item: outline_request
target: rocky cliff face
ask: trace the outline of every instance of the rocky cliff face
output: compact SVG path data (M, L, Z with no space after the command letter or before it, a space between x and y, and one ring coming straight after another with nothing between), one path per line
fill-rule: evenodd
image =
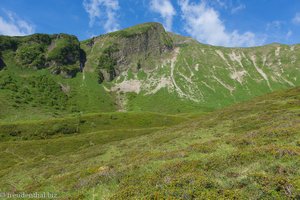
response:
M141 62L146 60L150 58L160 58L163 53L169 51L173 49L173 45L172 40L169 36L165 31L162 25L154 23L150 23L148 24L144 24L136 30L134 29L137 27L134 27L117 32L110 34L110 36L116 38L117 42L115 43L118 47L118 51L114 52L113 57L118 60L117 64L122 66L125 68L133 62L136 61L136 58L139 58ZM145 63L139 63L147 65L146 61Z
M165 31L162 25L157 23L147 23L129 28L92 39L84 42L85 48L88 53L88 59L87 66L97 65L96 69L99 74L99 82L105 81L112 81L117 76L129 70L136 72L141 69L147 70L148 69L152 69L155 64L159 62L163 55L173 50L173 42L170 36Z
M5 65L4 61L0 58L0 70L2 70L5 66Z
M0 70L1 70L6 66L2 58L2 54L0 50Z

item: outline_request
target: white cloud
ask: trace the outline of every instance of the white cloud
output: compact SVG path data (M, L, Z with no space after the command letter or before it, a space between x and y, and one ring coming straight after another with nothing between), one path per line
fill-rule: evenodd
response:
M10 11L5 10L4 12L6 15L6 17L1 17L0 15L0 34L2 35L19 36L28 35L34 33L34 25L24 20L19 17L14 13Z
M241 1L237 0L215 0L211 1L207 0L203 0L201 1L205 1L206 4L213 7L219 7L226 10L230 11L231 14L235 14L241 11L242 10L246 9L246 5L239 2Z
M264 41L259 41L254 33L250 32L246 32L241 34L236 30L230 32L226 31L226 28L219 15L217 11L211 7L206 5L205 1L200 2L199 4L191 3L187 0L179 0L179 4L181 8L182 17L185 21L185 28L186 32L199 41L213 45L232 46L253 46L261 44Z
M296 24L300 24L300 13L296 13L296 14L292 20L292 22Z
M283 21L282 21L277 20L273 21L267 24L266 29L267 31L272 30L280 30L282 26L284 23Z
M222 0L217 0L213 1L209 1L209 3L215 4L214 3L219 5L220 6L224 8L227 8L227 3L226 3Z
M286 39L289 39L293 34L293 33L290 29L286 34Z
M119 10L119 4L118 0L84 0L83 3L84 8L89 15L90 20L89 22L89 26L92 27L94 26L95 22L98 18L99 24L103 24L104 26L104 30L107 32L112 32L117 30L121 27L120 26L117 19L117 10Z
M231 14L234 14L246 8L247 7L243 4L241 4L235 7L232 7L231 10Z
M164 21L164 25L168 31L170 31L172 30L173 18L176 14L176 12L170 0L151 0L150 3L150 7L152 11L160 14Z

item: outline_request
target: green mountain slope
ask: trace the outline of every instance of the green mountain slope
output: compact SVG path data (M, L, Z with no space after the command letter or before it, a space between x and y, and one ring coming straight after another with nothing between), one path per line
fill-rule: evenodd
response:
M107 90L114 91L121 100L121 106L129 110L147 110L173 112L191 111L195 109L209 110L223 107L230 104L246 100L258 95L260 95L281 89L292 87L299 85L299 45L290 46L286 45L274 44L259 47L247 48L228 48L212 46L201 44L191 39L171 34L169 34L172 44L172 50L164 53L162 57L158 57L156 63L152 63L149 68L147 64L143 65L137 71L135 65L123 70L117 77L106 86ZM101 42L94 42L93 48L104 44ZM157 102L168 106L168 108L162 108L158 106Z
M63 116L67 114L98 112L129 111L147 111L168 113L205 112L250 99L256 96L299 85L299 62L300 52L299 45L292 46L276 44L250 48L226 48L201 44L192 39L166 32L160 23L146 23L115 32L89 39L81 42L74 36L63 34L48 35L44 34L38 34L22 37L16 37L0 36L0 106L1 110L0 119L9 121L20 120L25 118L36 119Z
M84 51L80 47L80 43L76 37L64 34L47 35L45 34L34 34L34 35L22 37L16 37L0 36L1 58L5 66L0 72L0 119L12 121L23 119L38 119L59 116L67 114L76 113L80 111L85 112L106 112L114 110L114 105L110 95L106 93L97 82L97 77L92 74L88 74L85 82L82 77L76 76L77 73L81 71L86 59Z
M12 141L0 142L1 155L0 186L4 191L13 192L24 191L28 193L38 191L44 191L56 193L59 198L72 199L183 199L246 199L250 197L254 199L299 199L300 195L300 128L300 88L277 92L198 117L169 128L157 130L149 128L139 129L119 129L112 124L111 131L89 132L43 140ZM88 125L95 118L91 116L83 117ZM128 119L137 117L143 120L143 115L129 115ZM90 128L84 124L82 128ZM118 119L124 117L116 115ZM27 127L21 123L20 127ZM149 119L155 119L154 115ZM157 120L156 124L162 120Z

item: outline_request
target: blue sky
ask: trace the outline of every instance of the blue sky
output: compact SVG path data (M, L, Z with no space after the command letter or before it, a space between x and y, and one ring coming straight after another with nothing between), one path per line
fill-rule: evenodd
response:
M193 37L200 42L214 45L233 46L254 46L276 42L288 44L300 43L300 0L47 0L1 0L0 9L0 34L9 35L25 35L35 33L69 33L77 36L82 40L101 34L117 30L141 23L153 21L163 23L166 29L179 34Z

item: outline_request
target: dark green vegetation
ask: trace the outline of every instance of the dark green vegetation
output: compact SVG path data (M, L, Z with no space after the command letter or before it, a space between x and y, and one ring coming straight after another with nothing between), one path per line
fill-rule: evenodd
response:
M24 70L15 68L11 69L6 69L0 72L0 120L13 121L27 119L36 119L56 117L61 117L65 115L95 112L109 112L114 110L114 105L112 102L112 97L105 93L105 92L97 82L97 75L86 74L87 80L83 82L82 75L72 79L66 79L60 76L52 75L47 69L36 72L28 69Z
M140 129L131 124L117 127L112 123L109 131L105 127L94 132L75 134L44 140L8 141L0 143L1 155L0 187L6 191L49 191L58 193L59 197L63 199L103 199L160 199L164 198L179 199L246 199L250 197L254 199L299 199L300 191L300 124L300 89L298 88L257 98L249 102L236 105L198 117L169 128L159 129L149 127ZM125 115L107 114L105 118L100 117L101 121L112 116L125 120ZM133 114L128 116L128 121L132 118L141 120L148 115L137 115ZM87 124L97 116L81 117ZM161 125L160 121L161 115L153 126ZM89 126L82 125L81 129L86 129L90 131ZM164 116L167 121L175 118ZM30 127L26 123L20 127ZM151 121L157 117L149 116Z
M109 81L113 80L116 75L115 69L114 68L117 64L117 59L113 57L113 53L117 52L118 50L118 48L116 44L112 44L112 45L103 50L102 54L100 55L97 68L99 76L98 81L101 84L105 79L103 73L108 73L109 75L108 79ZM103 72L104 69L105 72Z
M85 61L83 50L80 49L80 44L78 40L75 36L64 34L56 34L52 35L42 34L34 34L34 35L22 37L16 37L0 36L0 41L1 51L5 55L7 55L9 61L16 60L15 64L20 66L24 68L29 68L38 69L50 67L52 72L58 74L62 74L66 76L74 76L79 70L80 63Z

